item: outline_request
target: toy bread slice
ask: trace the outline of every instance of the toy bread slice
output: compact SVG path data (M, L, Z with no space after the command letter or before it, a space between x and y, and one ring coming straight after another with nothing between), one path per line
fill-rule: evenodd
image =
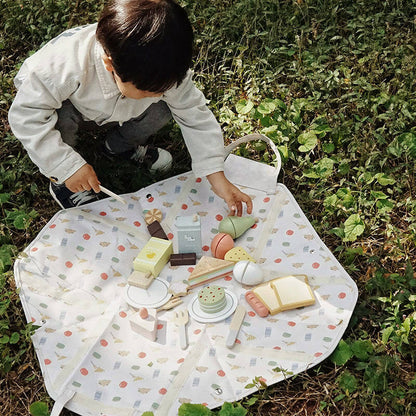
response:
M206 283L224 276L232 272L234 266L234 262L219 259L205 256L202 256L201 258L190 275L187 279L190 285L190 289L201 284Z
M270 282L270 283L281 306L281 311L312 305L315 303L315 297L308 283L307 275L301 275L293 276L291 275L276 279Z
M248 260L254 262L256 261L241 247L234 247L225 254L224 259L230 261L237 262L243 260Z
M255 295L264 305L269 310L271 315L273 315L281 311L281 306L279 300L276 295L274 290L269 281L268 283L255 287L252 291Z

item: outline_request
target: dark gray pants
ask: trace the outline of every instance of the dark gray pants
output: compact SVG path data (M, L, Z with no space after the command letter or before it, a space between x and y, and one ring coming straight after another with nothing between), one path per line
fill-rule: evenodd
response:
M61 134L63 141L71 146L75 145L78 138L77 134L80 130L97 132L106 131L106 142L111 151L118 154L132 149L139 145L144 145L150 137L158 131L169 122L172 117L171 113L166 103L162 101L153 104L142 114L138 117L125 122L121 126L116 122L109 123L99 127L94 121L84 121L81 114L72 104L69 100L63 102L61 109L57 109L58 119L55 127Z

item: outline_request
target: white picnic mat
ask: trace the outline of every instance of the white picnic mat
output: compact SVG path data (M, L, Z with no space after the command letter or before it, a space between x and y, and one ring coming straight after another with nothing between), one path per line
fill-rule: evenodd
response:
M133 260L149 238L144 219L144 211L159 207L163 214L162 227L175 244L174 218L178 215L200 214L204 254L210 255L210 243L217 231L219 221L228 214L224 202L213 193L206 179L195 178L191 172L165 180L123 197L129 202L125 205L113 199L107 199L79 208L59 211L25 250L15 264L15 277L27 319L40 326L33 339L48 392L56 402L53 414L57 415L63 406L81 415L101 415L112 416L139 415L148 410L159 416L176 415L180 405L186 402L203 403L212 409L226 401L235 401L257 390L244 387L256 377L262 377L269 386L320 363L332 353L346 329L358 296L356 285L321 240L286 187L277 183L274 192L243 188L254 200L254 214L260 221L237 240L235 245L244 247L258 262L270 278L292 274L306 274L317 298L316 305L263 318L258 317L246 302L244 296L246 290L229 276L216 282L232 291L246 308L247 312L234 349L224 347L231 316L222 322L203 324L191 319L187 327L189 348L181 351L172 310L159 313L158 339L153 342L131 331L128 318L133 311L125 301L126 278L131 274ZM159 277L169 283L184 280L189 274L189 266L171 267L167 264ZM184 300L185 305L193 297L188 295Z

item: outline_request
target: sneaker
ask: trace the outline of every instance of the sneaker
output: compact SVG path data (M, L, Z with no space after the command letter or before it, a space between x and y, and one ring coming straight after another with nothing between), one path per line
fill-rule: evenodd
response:
M166 172L171 169L172 163L172 157L170 153L166 150L149 145L145 146L138 146L135 151L131 158L133 160L146 165L151 173L162 172Z
M136 149L119 154L113 152L105 142L104 147L104 154L111 159L118 156L124 159L129 159L139 163L147 168L149 172L154 174L157 172L166 172L172 168L172 156L168 151L151 145L141 146L137 146Z
M55 200L63 209L75 207L91 202L99 200L99 196L93 191L85 191L73 193L63 184L58 185L52 182L50 182L49 190L52 196Z

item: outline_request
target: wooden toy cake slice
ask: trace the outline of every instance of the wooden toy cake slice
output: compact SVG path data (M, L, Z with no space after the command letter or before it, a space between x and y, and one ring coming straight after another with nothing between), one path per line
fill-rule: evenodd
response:
M232 272L234 266L234 262L219 259L206 256L203 256L197 264L192 272L188 278L189 286L190 289L197 286L211 281L222 277Z
M153 341L155 341L157 334L157 324L158 322L157 317L157 313L156 309L141 308L139 311L130 316L130 319L129 319L132 330L141 335Z

